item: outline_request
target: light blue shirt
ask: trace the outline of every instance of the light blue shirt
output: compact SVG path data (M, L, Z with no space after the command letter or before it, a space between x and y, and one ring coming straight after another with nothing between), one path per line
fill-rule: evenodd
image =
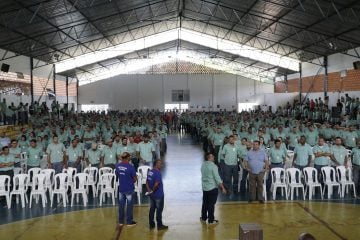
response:
M256 151L252 150L248 151L245 158L245 162L246 160L250 169L251 173L256 174L258 174L264 170L265 162L266 160L267 162L268 158L265 151L260 149Z

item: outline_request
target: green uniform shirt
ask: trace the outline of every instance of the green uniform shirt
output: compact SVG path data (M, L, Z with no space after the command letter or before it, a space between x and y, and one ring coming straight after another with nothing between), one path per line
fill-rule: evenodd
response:
M100 163L100 159L102 155L102 153L99 149L93 150L94 149L90 149L86 151L85 156L88 160L90 163L91 164L98 164Z
M330 150L330 148L326 145L321 146L317 145L316 144L313 148L313 152L314 154L322 152L323 153L331 153ZM323 157L315 157L315 162L313 162L317 165L328 165L329 163L329 157L321 156Z
M3 163L15 163L15 160L14 155L10 154L6 155L8 156L2 155L0 155L0 164ZM0 168L0 171L9 171L14 169L14 166L8 166L10 167L6 167Z
M353 148L352 151L352 157L353 155L352 163L358 166L360 166L360 148Z
M20 147L12 148L13 147L9 148L9 154L15 155L14 156L15 160L15 164L16 163L20 162L20 158L19 154L21 153L21 149Z
M219 146L222 145L225 137L226 136L222 133L214 133L212 136L213 141L215 146Z
M29 147L27 150L27 154L28 158L27 161L27 165L31 167L38 167L40 166L40 162L43 155L43 151L40 146L39 148L38 146L34 148L33 147Z
M137 152L141 153L140 154L140 157L147 162L147 163L152 162L153 157L153 153L151 153L155 151L155 149L152 143L149 141L148 143L142 142L139 143L137 147Z
M81 158L83 153L81 146L77 145L76 148L73 148L72 144L71 147L70 145L68 149L67 147L66 153L69 162L76 162L80 156Z
M237 165L238 163L238 156L242 155L241 154L240 149L237 145L225 144L222 150L222 156L224 156L224 158L223 158L226 165Z
M284 161L285 156L286 158L286 153L281 147L278 149L275 147L271 147L269 151L269 155L271 163L283 163Z
M297 133L290 132L287 136L289 137L289 141L290 141L289 145L292 147L295 147L298 143L299 137L300 139L300 135L301 134Z
M103 153L102 151L104 159L104 164L116 164L116 158L117 150L116 146L112 146L111 148L108 146L104 146Z
M218 172L218 168L213 162L209 161L205 161L202 165L201 168L202 191L208 191L218 188L219 184L223 182L222 181L220 177Z
M63 161L64 151L65 153L65 148L63 144L61 143L53 144L55 143L50 143L47 148L46 153L50 155L50 160L52 163L56 163L61 162Z
M340 165L344 165L345 159L348 153L348 152L343 146L339 146L333 145L330 150L331 152L331 154L333 154L335 158L339 163ZM335 165L335 163L331 161L331 163L334 167Z
M310 155L311 157L313 153L312 152L311 147L309 144L305 143L304 145L298 144L296 146L294 150L294 154L296 154L296 159L294 159L294 161L297 165L302 166L306 166L308 163L308 159Z
M318 140L318 132L314 130L315 131L310 132L312 131L307 131L306 136L306 142L311 146L315 146Z
M356 140L358 137L357 133L353 131L354 132L348 132L348 131L344 133L345 146L346 145L348 147L355 148L356 146Z

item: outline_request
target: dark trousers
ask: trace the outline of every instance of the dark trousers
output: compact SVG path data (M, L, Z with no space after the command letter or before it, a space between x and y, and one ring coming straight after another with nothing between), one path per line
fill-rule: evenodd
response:
M321 172L321 168L326 166L328 165L319 165L315 164L314 167L317 171L318 177L318 179L319 183L323 184L323 177Z
M203 191L203 196L202 209L201 216L202 220L210 222L210 223L214 221L215 217L214 218L215 205L217 200L218 194L218 189L216 188L209 191Z
M246 185L247 177L249 172L245 169L243 167L243 171L240 187L240 191L243 193L247 192L246 191Z
M157 225L158 227L163 226L162 219L162 214L164 206L164 197L160 198L161 199L156 199L152 197L150 197L150 202L149 219L149 223L150 227L154 227L155 225L154 218L155 212L156 210L156 219Z
M264 200L263 191L263 184L264 172L262 172L258 174L254 174L250 172L249 175L249 181L250 195L249 200L254 201L252 200L256 200L256 194L259 201L262 200Z
M228 165L224 164L224 182L225 188L229 191L237 192L238 186L239 176L238 169L238 165ZM233 179L233 183L232 181Z
M205 153L208 152L208 141L207 136L203 136L202 138L203 146L203 150Z
M220 145L215 145L214 151L215 163L216 164L218 165L219 159L218 158L218 154L220 149Z

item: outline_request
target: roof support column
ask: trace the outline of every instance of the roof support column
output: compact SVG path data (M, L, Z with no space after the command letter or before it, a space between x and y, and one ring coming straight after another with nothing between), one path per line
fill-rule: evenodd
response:
M299 103L302 103L302 64L300 61L299 66Z
M323 65L325 72L323 81L324 87L324 98L326 98L328 94L328 57L326 56L324 56Z
M33 75L33 67L34 69L33 62L33 57L30 57L30 90L31 100L31 104L33 104L34 100L34 90Z

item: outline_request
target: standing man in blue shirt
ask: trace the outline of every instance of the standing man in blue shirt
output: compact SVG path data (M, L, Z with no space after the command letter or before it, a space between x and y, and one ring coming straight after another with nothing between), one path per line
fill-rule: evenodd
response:
M130 160L130 155L128 152L124 152L121 156L122 161L116 164L116 168L115 173L119 180L119 225L121 228L124 224L125 214L125 205L127 205L126 215L127 219L127 226L135 226L137 223L133 219L133 195L135 187L134 184L137 180L135 169L129 162Z
M256 196L257 191L257 196L260 203L264 203L263 188L263 180L265 172L269 170L269 163L268 158L265 151L259 148L260 142L257 140L253 142L253 149L247 153L244 164L246 169L248 169L249 175L249 184L250 192L249 203L255 200Z
M160 230L164 230L168 229L168 226L164 225L163 226L162 217L162 213L164 206L164 194L162 178L160 170L161 169L163 165L162 161L159 159L155 161L153 165L153 169L148 172L147 180L146 184L147 190L149 194L150 200L149 221L150 229L154 229L155 228L155 224L154 219L155 211L156 209L156 215L157 229Z
M218 167L215 164L215 156L211 153L207 153L205 157L206 161L202 164L201 169L201 175L203 195L202 210L201 214L200 221L205 223L207 219L209 224L217 224L219 220L215 220L214 214L216 201L218 196L218 188L220 187L223 193L226 194L226 190L219 175Z

